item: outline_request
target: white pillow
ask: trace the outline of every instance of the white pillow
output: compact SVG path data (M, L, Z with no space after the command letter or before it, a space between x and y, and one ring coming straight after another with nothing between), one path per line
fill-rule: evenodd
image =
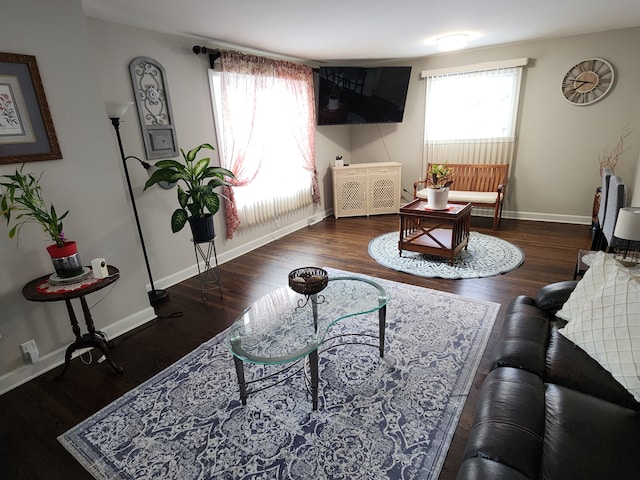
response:
M556 313L557 317L567 321L570 321L579 315L585 303L591 299L596 291L600 289L605 282L609 275L614 274L617 270L617 263L612 256L601 251L593 255L593 259L590 267L578 283L567 301L563 306L561 310Z
M614 274L608 276L601 288L585 301L580 314L576 316L559 332L584 350L612 374L615 379L623 385L640 401L640 282L630 275L627 269L621 266Z

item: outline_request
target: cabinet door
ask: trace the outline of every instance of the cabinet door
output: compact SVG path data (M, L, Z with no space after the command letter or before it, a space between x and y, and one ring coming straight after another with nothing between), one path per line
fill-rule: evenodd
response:
M359 170L355 171L348 171L344 170L337 174L334 183L334 214L336 219L342 216L346 216L367 215L367 180L366 171Z
M369 202L368 209L370 214L399 213L401 191L400 190L400 170L396 167L389 168L381 168L371 169L369 173Z

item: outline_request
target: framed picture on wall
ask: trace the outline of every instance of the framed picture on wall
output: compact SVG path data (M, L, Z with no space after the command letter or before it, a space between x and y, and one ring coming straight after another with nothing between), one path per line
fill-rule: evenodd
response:
M13 54L0 52L0 164L5 164L58 159L62 157L35 57L30 55Z

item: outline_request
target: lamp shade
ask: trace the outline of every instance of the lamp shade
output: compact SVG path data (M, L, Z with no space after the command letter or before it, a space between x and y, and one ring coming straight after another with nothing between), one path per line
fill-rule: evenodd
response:
M619 210L614 232L614 237L625 240L634 241L640 241L640 207L626 207Z
M118 103L113 102L109 102L106 104L108 116L110 118L115 118L119 119L122 118L128 109L134 102Z

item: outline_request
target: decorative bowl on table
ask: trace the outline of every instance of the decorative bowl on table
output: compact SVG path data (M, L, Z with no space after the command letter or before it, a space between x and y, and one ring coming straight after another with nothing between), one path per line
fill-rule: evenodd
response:
M301 294L308 295L316 294L323 290L328 285L328 273L323 269L315 267L304 267L293 270L289 273L288 278L289 287L296 292Z

